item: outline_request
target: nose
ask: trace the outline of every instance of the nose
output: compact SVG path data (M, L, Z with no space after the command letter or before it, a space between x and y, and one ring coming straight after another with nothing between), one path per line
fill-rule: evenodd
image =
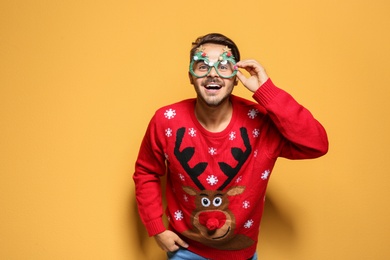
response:
M208 75L206 76L213 77L217 77L218 75L218 74L215 67L211 67L211 69Z
M226 215L219 211L210 211L208 212L202 212L199 216L199 222L209 230L212 231L220 228L225 224L226 220Z
M220 226L220 221L216 218L210 218L210 220L209 218L205 224L205 226L206 226L208 230L212 231L218 229Z

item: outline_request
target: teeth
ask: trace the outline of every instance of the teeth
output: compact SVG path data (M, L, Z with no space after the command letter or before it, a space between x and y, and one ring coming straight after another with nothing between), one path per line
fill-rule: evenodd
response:
M219 89L222 87L219 85L208 85L207 84L206 89Z

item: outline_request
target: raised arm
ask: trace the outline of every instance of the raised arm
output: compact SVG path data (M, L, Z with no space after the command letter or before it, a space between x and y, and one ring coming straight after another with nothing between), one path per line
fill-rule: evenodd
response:
M280 152L279 156L291 159L307 159L320 157L328 152L328 141L327 134L324 128L313 116L310 111L301 105L289 94L283 90L276 87L269 78L253 95L254 99L265 108L272 121L280 133L284 138L284 144Z
M322 125L318 122L308 110L297 102L292 96L285 91L275 86L268 76L263 66L254 60L245 60L237 63L238 67L247 71L249 74L248 78L241 72L237 73L238 78L248 90L254 93L253 96L256 101L265 108L272 121L285 140L284 144L280 152L277 156L285 157L291 159L306 159L319 157L327 153L328 149L328 141L326 132Z

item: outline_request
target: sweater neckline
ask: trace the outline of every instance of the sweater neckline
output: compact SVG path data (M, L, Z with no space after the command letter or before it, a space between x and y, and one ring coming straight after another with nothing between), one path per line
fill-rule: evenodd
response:
M227 135L230 131L233 126L236 119L237 113L237 109L235 100L234 95L230 95L229 99L232 104L232 116L229 123L228 124L225 129L219 132L212 132L208 130L202 125L200 123L196 117L195 114L195 109L196 99L193 100L193 109L190 114L193 122L202 134L207 136L216 138L217 137L222 137Z

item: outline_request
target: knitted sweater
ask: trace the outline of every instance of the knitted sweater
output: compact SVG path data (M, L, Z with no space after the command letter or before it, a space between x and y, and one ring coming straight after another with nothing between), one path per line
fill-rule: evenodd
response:
M256 250L260 223L263 211L267 183L277 158L301 159L316 158L327 153L328 143L326 132L319 122L315 120L309 111L295 101L289 94L275 86L269 79L253 96L257 103L233 95L229 98L234 109L229 125L223 131L216 133L210 132L201 126L194 114L195 99L185 100L159 109L151 120L141 145L133 178L136 185L136 197L141 218L150 236L163 232L166 228L163 223L162 194L160 177L167 175L166 187L167 215L170 229L174 231L189 244L189 250L209 259L223 259L238 260L251 258Z

